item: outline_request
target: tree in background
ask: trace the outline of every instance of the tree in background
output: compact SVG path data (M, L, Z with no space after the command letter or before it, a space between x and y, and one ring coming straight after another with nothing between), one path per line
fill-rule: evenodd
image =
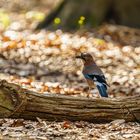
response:
M113 23L117 24L124 25L132 27L140 27L140 18L139 14L140 6L140 0L62 0L58 5L58 6L54 8L48 16L46 16L45 20L38 25L37 29L45 28L52 29L57 29L59 28L65 30L75 30L80 28L78 27L91 28L95 27L105 22Z

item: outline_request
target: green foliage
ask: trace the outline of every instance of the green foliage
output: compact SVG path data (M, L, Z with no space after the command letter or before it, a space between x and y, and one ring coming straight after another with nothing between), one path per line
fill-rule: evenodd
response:
M54 20L54 24L57 25L61 23L61 19L58 17L57 16Z
M39 21L41 21L45 18L45 14L41 12L35 11L30 11L26 13L26 17L27 19L31 19Z
M10 19L8 14L2 10L0 12L0 26L4 27L4 28L8 27L10 23Z
M78 21L78 24L81 26L85 24L85 17L83 16L82 15Z

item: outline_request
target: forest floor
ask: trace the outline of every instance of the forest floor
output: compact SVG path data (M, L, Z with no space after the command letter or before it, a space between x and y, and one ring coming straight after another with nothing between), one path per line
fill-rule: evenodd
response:
M60 30L52 31L41 30L37 31L33 30L36 26L38 22L42 20L45 16L43 12L48 12L52 6L51 2L45 3L38 5L32 1L18 4L17 0L10 4L3 1L3 8L0 9L0 18L1 16L0 25L0 78L19 85L30 90L36 91L41 94L45 93L58 94L64 94L68 96L87 96L88 87L81 73L82 62L75 59L75 56L82 52L86 51L91 53L100 67L104 72L110 87L108 91L110 98L126 96L132 96L140 94L140 68L139 64L140 60L140 30L116 25L105 24L91 31L83 32L78 31L73 33L64 32ZM59 122L50 122L37 118L37 120L35 121L19 119L8 119L0 119L0 139L11 140L22 140L26 139L33 140L49 140L53 139L60 140L64 139L77 140L103 139L112 140L120 139L121 140L125 139L140 140L140 124L136 122L125 122L125 120L116 120L112 122L103 124L97 124L85 122L71 122L67 121ZM90 98L99 97L96 89L92 91L95 94L90 94ZM31 9L31 3L35 8ZM12 8L16 5L17 8Z

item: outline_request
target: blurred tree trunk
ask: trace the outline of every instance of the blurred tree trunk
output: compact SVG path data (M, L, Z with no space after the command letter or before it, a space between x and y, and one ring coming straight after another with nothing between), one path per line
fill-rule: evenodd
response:
M62 0L57 7L53 9L51 13L47 16L46 17L44 21L38 25L37 29L45 28L52 29L57 29L59 28L65 30L73 30L78 29L82 27L88 28L92 28L99 25L103 22L110 21L108 22L112 21L118 24L125 25L133 27L140 27L140 18L139 14L140 0ZM54 23L54 19L57 17L62 21L58 23Z

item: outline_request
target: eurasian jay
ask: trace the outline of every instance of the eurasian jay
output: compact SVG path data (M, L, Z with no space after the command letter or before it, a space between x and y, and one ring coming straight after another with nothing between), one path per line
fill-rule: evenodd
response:
M94 82L99 92L102 97L108 97L107 90L107 86L109 86L106 81L105 77L102 71L96 64L91 54L87 53L81 53L81 55L80 56L76 56L76 58L78 58L82 59L82 60L84 64L83 70L82 72L88 84L90 89L93 88L94 84Z

